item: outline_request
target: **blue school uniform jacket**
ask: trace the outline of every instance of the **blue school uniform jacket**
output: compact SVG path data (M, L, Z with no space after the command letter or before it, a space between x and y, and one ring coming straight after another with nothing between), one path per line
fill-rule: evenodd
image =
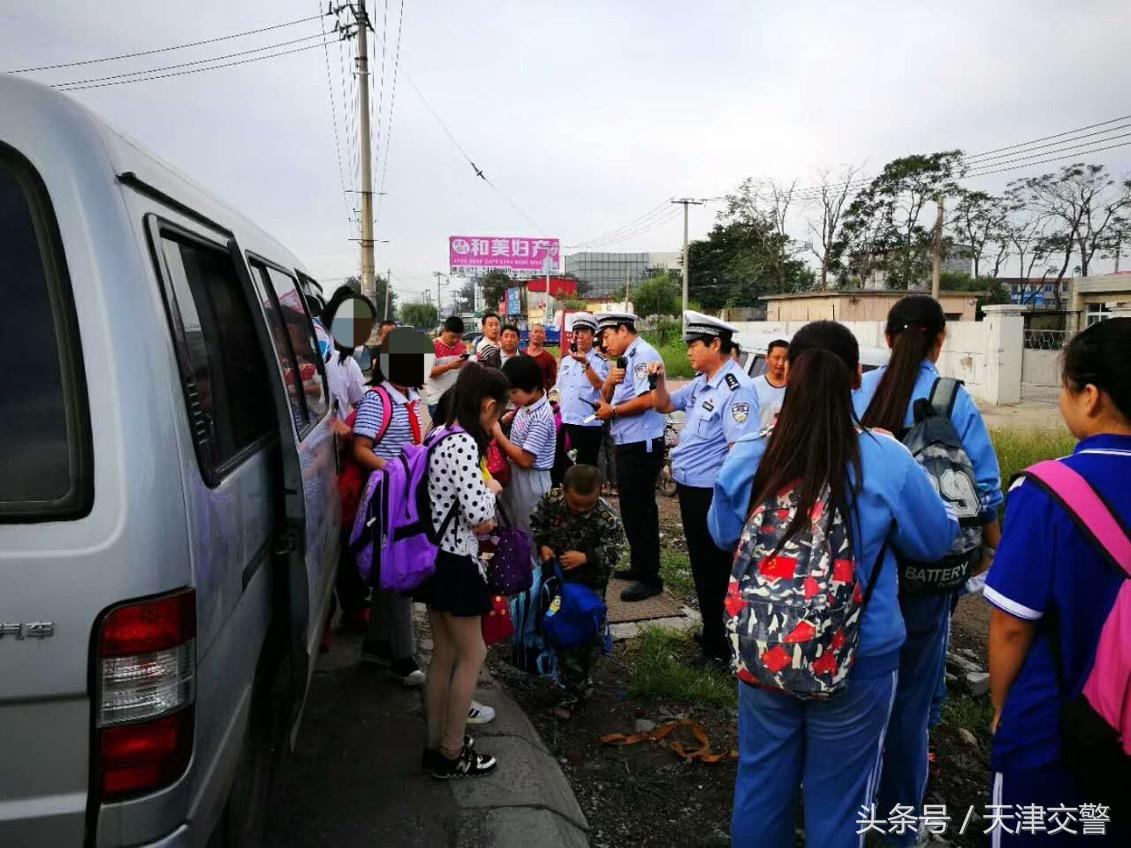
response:
M853 545L858 576L865 589L885 539L890 540L873 592L861 622L861 646L851 674L865 678L889 673L898 666L898 653L906 634L898 600L897 568L893 547L913 559L929 561L943 557L960 529L956 517L935 491L927 474L900 442L885 434L864 431L859 434L862 476L861 488L852 506ZM743 437L733 446L720 472L708 517L709 530L717 545L734 550L749 512L752 483L768 439L758 434Z
M951 416L951 420L973 465L984 521L992 520L1003 502L998 460L982 417L965 386L959 386ZM910 427L914 422L913 406L916 399L929 398L933 385L940 375L934 363L924 360L920 365L919 373L912 391L905 417L904 425ZM873 398L887 366L863 374L861 387L852 394L856 414L862 418Z

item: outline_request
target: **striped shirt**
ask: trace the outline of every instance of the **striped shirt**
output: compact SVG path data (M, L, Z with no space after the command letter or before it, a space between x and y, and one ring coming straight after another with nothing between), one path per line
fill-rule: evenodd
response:
M381 385L389 395L394 405L388 428L380 441L374 444L373 451L380 458L386 460L394 459L400 455L402 446L416 441L410 419L410 414L419 415L419 396L415 390L409 388L407 397L386 380ZM380 429L384 414L382 397L376 390L370 389L361 400L354 426L354 434L375 440ZM414 405L411 413L409 408L410 404Z
M520 408L515 417L510 436L512 442L535 457L534 469L541 470L553 469L556 445L556 431L553 414L547 397L543 395L539 400L532 404Z

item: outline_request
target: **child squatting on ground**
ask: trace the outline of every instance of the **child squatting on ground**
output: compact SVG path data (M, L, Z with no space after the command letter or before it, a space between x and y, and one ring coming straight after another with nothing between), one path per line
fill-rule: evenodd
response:
M610 576L625 546L624 530L619 517L600 495L602 482L598 469L590 465L575 465L565 473L562 488L548 491L536 505L530 523L535 545L545 570L556 559L561 565L565 581L583 584L604 598ZM590 672L604 639L603 629L588 643L575 648L558 650L557 655L562 694L554 714L560 719L568 721L577 704L591 692Z

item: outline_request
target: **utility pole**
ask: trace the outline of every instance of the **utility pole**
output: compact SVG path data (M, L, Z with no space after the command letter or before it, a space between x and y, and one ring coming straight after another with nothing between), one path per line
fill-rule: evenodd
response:
M445 276L443 272L436 271L432 273L436 280L437 306L438 313L441 309L442 300L441 295L441 285L440 281L441 277Z
M672 199L671 203L682 205L684 210L682 265L682 310L686 311L688 307L689 256L689 205L703 205L704 201L690 198Z
M384 301L384 309L383 311L382 320L388 320L390 316L390 312L391 272L391 268L387 270L386 282L386 289Z
M370 78L368 58L368 34L370 26L365 0L359 0L354 11L357 23L358 42L357 71L359 79L359 151L361 183L361 292L372 299L375 293L374 271L375 267L373 229L373 198L371 164L371 149L369 111L369 94Z
M938 301L940 291L940 283L942 260L942 253L944 214L944 199L942 195L936 195L935 200L937 208L937 214L934 233L932 275L931 296Z

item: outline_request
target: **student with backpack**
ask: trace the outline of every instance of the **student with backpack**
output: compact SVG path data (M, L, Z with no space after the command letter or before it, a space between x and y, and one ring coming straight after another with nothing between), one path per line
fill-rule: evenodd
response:
M578 584L586 587L604 601L609 578L626 544L623 527L617 514L601 496L602 479L596 466L578 464L565 471L562 486L546 493L537 505L530 521L537 553L542 564L543 578L554 576L556 563L566 584ZM577 706L591 691L590 673L598 652L604 645L604 621L589 638L569 647L556 649L560 695L553 714L561 721L569 720Z
M899 685L885 742L884 762L877 807L879 814L888 814L897 804L912 807L917 815L924 798L928 774L928 728L932 703L944 665L952 607L968 578L985 570L1001 534L996 512L1002 501L998 461L982 417L970 395L958 381L940 378L936 364L946 337L945 316L939 302L922 294L902 297L889 311L884 333L892 352L888 365L865 374L854 397L855 409L865 427L883 429L895 434L924 465L945 501L954 509L963 530L946 557L931 563L905 557L900 560L900 605L908 634L900 655ZM910 845L918 836L910 827L905 834L889 836L891 844Z
M365 476L399 457L404 445L422 443L421 398L414 387L394 385L377 370L376 381L361 399L353 425L353 459L361 468ZM407 687L422 687L425 678L414 658L414 634L411 599L401 594L385 590L378 586L373 591L368 628L362 647L362 659L386 668Z
M790 386L774 430L740 436L721 468L708 519L715 542L722 547L738 547L725 606L739 689L739 754L731 837L733 845L793 846L799 791L803 786L806 845L822 848L859 846L858 817L873 798L879 774L881 745L895 691L904 627L898 603L895 551L928 560L945 553L959 526L905 447L885 433L860 429L853 411L851 391L860 381L858 342L843 325L821 320L807 325L795 334L789 353Z
M421 765L437 779L481 776L497 766L495 757L475 751L472 741L464 736L473 695L486 654L481 627L481 616L492 608L485 572L478 555L478 537L493 528L498 484L484 479L480 469L494 428L508 397L508 384L500 371L470 362L461 369L442 428L430 434L427 474L427 493L433 529L439 537L435 572L414 594L427 604L434 651L424 687L428 737Z
M1008 495L1003 537L986 580L985 597L993 606L989 635L989 674L994 713L991 758L993 803L1012 809L1017 805L1092 807L1092 824L1106 819L1106 841L1096 833L1082 840L1090 844L1131 845L1131 839L1131 659L1131 413L1131 318L1115 318L1099 322L1075 336L1064 350L1060 413L1073 436L1080 440L1071 457L1039 463L1018 476ZM1080 810L1071 835L994 833L994 845L1078 843L1085 814Z
M510 385L510 399L516 407L508 438L499 423L491 431L495 441L510 464L510 477L501 499L506 519L529 535L531 514L538 502L551 487L551 473L554 465L557 436L553 413L543 385L543 373L535 359L517 355L503 363L503 373Z

